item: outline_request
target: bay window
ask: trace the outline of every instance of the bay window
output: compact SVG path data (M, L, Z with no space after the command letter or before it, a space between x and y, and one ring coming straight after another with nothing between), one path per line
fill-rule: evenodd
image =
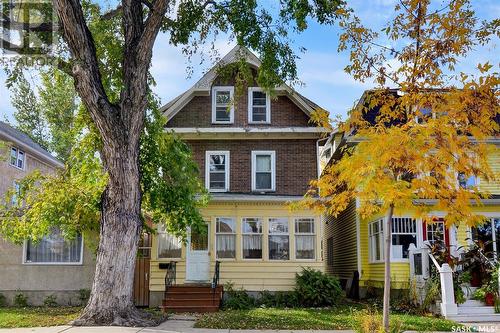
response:
M243 259L262 259L262 220L259 218L243 218L242 223Z
M314 218L295 218L295 255L296 259L315 259L315 222Z
M217 217L216 220L216 257L219 259L234 259L236 256L236 250L235 246L236 242L236 227L234 218Z
M249 123L270 123L270 99L269 94L265 92L262 88L256 87L249 87L248 90L248 109Z
M206 171L205 175L206 187L209 191L214 192L224 192L229 190L229 167L230 163L229 158L229 151L206 151Z
M64 238L62 233L58 228L54 228L49 236L44 236L38 243L28 239L25 243L25 263L40 264L82 264L82 259L83 242L81 234L74 239L68 241Z
M252 191L275 191L276 166L275 165L275 151L252 151Z
M288 218L269 218L269 260L290 260L289 247L289 235Z

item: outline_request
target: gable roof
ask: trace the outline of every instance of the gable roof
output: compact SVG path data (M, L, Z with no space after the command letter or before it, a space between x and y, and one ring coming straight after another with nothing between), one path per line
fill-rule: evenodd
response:
M11 142L18 146L24 150L41 159L53 166L62 167L64 166L64 164L24 133L12 127L8 124L0 120L0 138Z
M239 60L244 59L247 63L256 68L260 67L261 63L260 59L256 56L247 48L242 46L237 45L227 54L200 79L189 89L176 97L163 106L160 110L169 121L195 96L210 96L212 85L217 76L217 73L220 68L229 64L237 62ZM298 93L285 83L275 89L276 91L281 92L289 97L291 101L295 104L308 116L316 109L320 108L318 105L302 95Z

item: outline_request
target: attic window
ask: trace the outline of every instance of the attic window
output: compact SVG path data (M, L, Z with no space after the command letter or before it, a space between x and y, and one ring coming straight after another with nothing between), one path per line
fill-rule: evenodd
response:
M213 87L212 92L212 123L233 123L234 119L234 107L232 104L234 91L234 87L230 86L220 86L218 87Z
M12 147L11 150L10 159L10 163L11 165L20 169L24 170L25 160L25 152L15 147Z
M270 123L270 99L269 95L262 88L256 87L249 87L248 90L248 103L249 123Z

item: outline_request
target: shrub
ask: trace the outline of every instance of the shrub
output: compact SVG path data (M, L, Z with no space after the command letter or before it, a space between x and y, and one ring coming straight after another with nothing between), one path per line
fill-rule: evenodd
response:
M257 305L263 307L289 308L299 307L300 303L299 297L295 291L289 292L280 291L272 293L266 290L259 293L259 297L257 301Z
M0 307L2 307L6 306L6 298L1 292L0 294Z
M28 305L28 299L25 295L21 293L17 293L14 298L13 302L14 306L19 307L27 307Z
M256 302L254 298L249 295L244 289L235 289L233 283L227 282L224 287L225 298L223 302L223 308L226 309L243 310L247 310L252 308L256 306Z
M77 292L79 293L78 299L80 300L81 304L81 305L85 305L87 303L90 296L90 290L88 289L81 289Z
M313 307L330 306L336 304L340 299L342 295L342 290L338 279L320 271L308 268L304 268L301 273L296 274L296 283L295 292L300 296L301 304L308 307Z
M49 295L45 298L44 303L44 305L48 307L56 307L58 305L56 300L56 296L54 295Z

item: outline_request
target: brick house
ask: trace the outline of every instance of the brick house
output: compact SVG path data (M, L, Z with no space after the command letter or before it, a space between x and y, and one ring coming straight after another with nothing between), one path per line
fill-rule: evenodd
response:
M291 211L286 203L300 200L306 192L310 180L317 178L318 172L317 152L324 130L309 122L310 115L318 106L285 85L275 89L272 97L257 85L243 88L244 93L236 95L234 79L222 79L216 69L244 57L250 67L257 68L260 64L259 59L245 48L235 47L191 88L161 108L167 119L165 131L175 133L188 143L199 166L201 177L211 195L210 204L202 210L208 232L204 235L190 235L185 246L175 238L161 230L153 237L149 287L151 296L150 305L158 305L164 296L165 280L170 262L176 262L176 285L200 285L211 282L218 262L220 283L231 282L238 288L243 288L250 292L291 290L294 286L295 274L305 267L323 270L322 227L319 215L312 211ZM171 309L183 304L176 302Z

